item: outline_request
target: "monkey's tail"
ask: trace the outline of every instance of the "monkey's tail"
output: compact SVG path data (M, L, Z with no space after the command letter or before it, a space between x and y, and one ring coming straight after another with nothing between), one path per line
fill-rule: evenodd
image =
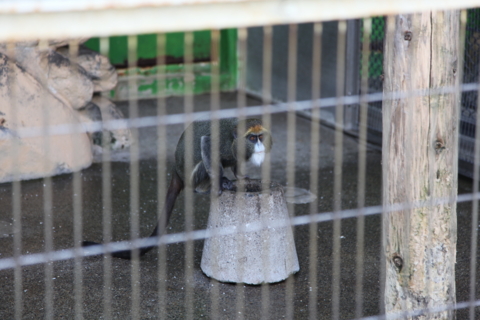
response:
M176 199L184 187L184 183L175 170L173 170L172 177L167 193L165 203L161 215L155 228L152 233L148 238L156 237L161 236L169 222L174 206ZM131 259L133 255L133 251L129 250L120 251L112 252L112 256L117 258L126 259ZM150 246L148 247L140 248L138 252L140 257L144 255L157 246ZM87 246L98 245L99 243L88 241L83 241L81 246Z

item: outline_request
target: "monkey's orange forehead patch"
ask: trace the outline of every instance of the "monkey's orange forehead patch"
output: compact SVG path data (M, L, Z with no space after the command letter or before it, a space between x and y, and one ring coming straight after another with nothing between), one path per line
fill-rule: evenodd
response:
M246 135L251 134L258 134L262 132L266 131L265 128L259 124L249 128L246 133Z

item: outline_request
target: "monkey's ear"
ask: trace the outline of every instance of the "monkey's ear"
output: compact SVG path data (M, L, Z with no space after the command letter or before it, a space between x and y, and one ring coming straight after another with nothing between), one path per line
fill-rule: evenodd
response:
M236 125L232 131L232 135L233 139L237 139L237 130L238 130Z

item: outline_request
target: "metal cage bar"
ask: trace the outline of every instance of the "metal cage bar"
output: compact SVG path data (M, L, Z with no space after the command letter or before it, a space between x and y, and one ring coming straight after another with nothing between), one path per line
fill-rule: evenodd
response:
M196 241L220 234L256 231L265 225L244 226L239 230L222 229L211 231L199 228L198 201L191 188L186 188L182 207L179 211L185 212L185 226L183 232L171 232L158 238L140 239L141 229L141 145L133 144L130 149L129 177L130 241L113 242L114 202L112 156L104 137L101 172L103 246L81 248L85 216L82 174L78 172L72 175L73 246L62 250L57 244L53 231L55 226L55 178L43 178L43 252L23 255L22 182L12 182L13 255L0 258L0 271L12 269L14 286L14 318L24 317L24 267L41 263L44 269L44 305L46 318L54 318L56 314L55 262L73 258L74 315L78 318L86 317L86 282L90 280L82 267L90 255L103 254L103 317L112 318L115 314L115 262L110 253L119 249L132 249L134 254L130 268L130 315L134 320L144 317L145 300L142 290L142 261L139 257L139 248L151 245L160 245L156 254L156 304L160 316L167 317L172 308L168 300L175 295L181 295L184 302L181 310L187 319L195 319L199 308L212 318L222 319L224 310L223 293L236 300L230 307L237 319L251 318L249 293L256 290L261 298L257 312L264 318L276 312L277 295L283 299L284 317L291 319L304 316L316 320L324 311L318 296L326 289L319 286L323 246L318 238L321 223L330 222L332 226L331 298L330 311L333 319L341 319L347 313L359 319L384 319L382 297L378 298L378 315L366 314L364 296L367 289L363 277L366 267L367 219L400 209L417 208L451 202L453 199L431 199L426 203L397 203L390 207L367 205L368 145L368 102L419 95L434 95L440 92L403 92L384 95L370 92L368 83L371 27L371 18L363 21L363 46L358 64L346 64L349 45L347 20L340 20L337 27L335 78L336 95L332 98L320 93L325 69L322 60L326 53L326 22L315 22L312 26L311 49L311 99L298 101L301 54L299 49L302 43L298 22L319 21L328 17L365 15L354 2L346 1L351 7L346 14L335 13L338 4L325 4L328 13L308 12L321 4L304 0L298 2L244 1L209 1L155 1L149 8L140 1L124 1L107 10L105 0L97 3L95 9L84 12L85 7L71 2L63 6L65 16L47 8L55 1L39 1L40 14L27 7L21 8L11 1L0 4L0 13L15 10L14 14L1 13L11 22L14 16L30 24L38 19L101 16L128 9L134 17L146 12L145 21L128 32L128 68L134 73L128 80L131 88L137 86L137 32L175 30L183 23L182 30L193 30L201 26L211 27L211 86L209 94L209 111L198 111L193 94L195 58L193 52L195 42L193 32L186 32L184 42L183 78L185 89L182 114L168 114L169 99L160 93L155 102L156 115L144 117L138 98L130 94L128 103L129 121L109 121L82 126L68 126L50 125L46 108L43 127L19 130L19 137L40 136L45 140L45 149L50 149L48 137L67 133L103 131L106 138L108 130L123 128L130 129L134 140L139 141L142 129L154 127L156 138L156 199L158 207L155 216L160 218L167 177L166 168L169 164L167 141L171 135L167 125L178 124L185 128L197 118L206 117L212 120L211 136L219 136L218 119L234 116L241 119L251 116L261 116L265 127L275 126L273 116L284 114L286 119L285 141L278 141L286 152L285 172L278 173L269 160L261 169L261 180L269 181L281 175L288 187L295 187L302 177L297 175L296 164L303 155L297 146L298 140L306 138L309 149L308 166L310 192L318 196L322 191L321 174L326 174L321 165L322 141L321 108L336 107L334 138L331 210L321 211L321 199L310 201L306 215L296 215L300 206L289 203L290 227L307 225L308 236L299 238L309 242L302 252L309 260L303 258L301 276L290 276L282 287L282 294L273 286L265 283L258 289L239 284L231 291L215 280L207 280L207 289L198 286ZM470 243L470 300L442 308L392 315L392 319L444 310L469 309L470 320L478 314L476 274L477 263L478 189L480 135L475 138L474 178L471 193L458 196L457 203L472 203L472 227ZM221 100L220 83L220 27L238 26L238 54L239 66L236 108L224 109ZM257 23L262 24L262 101L250 107L247 80L248 31L245 27ZM355 302L352 310L344 311L342 285L342 240L344 220L356 219L354 292ZM346 125L355 123L358 118L358 150L355 207L347 210L342 204L344 172L345 130L353 130ZM272 24L280 22L288 24L284 69L286 76L286 103L274 103L272 96L275 64L279 54L274 45L278 35ZM90 32L90 27L81 26L77 32L68 29L52 32L49 23L29 35L22 32L0 31L0 39L28 39L35 36L80 36ZM184 247L182 288L181 294L169 287L168 277L179 256L169 256L167 244L181 242ZM166 34L157 34L156 76L159 93L166 90ZM238 16L207 21L205 17L186 22L186 9L197 8L199 16L205 12L222 14L227 6L238 9ZM309 137L299 137L298 111L311 110ZM104 31L95 26L97 33L117 34L125 31L125 26L112 26L120 18L108 16ZM350 70L361 86L345 93L346 71L352 65L359 70ZM466 83L453 88L441 88L441 92L466 91L478 91L478 84ZM369 13L403 11L403 5L395 4L388 9L376 2L378 8L369 7ZM268 14L263 17L245 17L253 10L279 11L278 17ZM307 311L296 298L298 291L309 289ZM69 50L74 62L78 54L78 41L71 41ZM359 105L359 110L352 109L348 118L355 120L345 123L345 105ZM152 14L160 12L172 16L162 22L153 21ZM100 40L100 51L108 56L108 37ZM472 3L443 1L438 6L454 7ZM218 158L218 141L214 141L211 153L212 160ZM165 27L176 12L181 14L178 23ZM187 160L184 171L189 172L197 165ZM186 133L186 145L193 145L193 135ZM241 158L245 147L239 142L237 151ZM416 1L415 8L424 8L426 1ZM218 181L212 181L212 190L219 190ZM191 158L193 150L186 147L187 159ZM384 254L380 254L380 265L385 265ZM269 260L263 259L264 268L269 269ZM41 40L40 47L47 48L46 40ZM462 16L463 29L466 23L465 11ZM243 134L246 128L239 128L238 135ZM16 154L12 160L14 176ZM198 297L208 291L208 298ZM242 242L237 245L241 251L244 247ZM219 163L215 161L213 167L218 169ZM459 41L465 43L464 33ZM34 5L24 0L25 5ZM480 122L477 112L477 127Z

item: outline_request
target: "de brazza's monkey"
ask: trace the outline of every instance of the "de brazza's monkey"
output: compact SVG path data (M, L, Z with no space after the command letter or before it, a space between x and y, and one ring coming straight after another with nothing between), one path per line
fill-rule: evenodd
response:
M272 144L272 139L269 131L262 126L262 121L258 119L247 119L240 122L235 118L227 118L218 120L218 130L219 134L218 141L219 167L216 171L212 168L211 149L212 142L211 131L211 121L197 121L188 126L180 138L175 151L175 164L172 169L170 182L161 216L155 228L150 237L154 237L162 235L169 221L176 199L186 185L198 191L210 189L212 179L218 179L220 195L223 190L232 190L234 186L233 182L223 176L224 169L230 167L236 177L242 178L239 171L243 162L248 161L259 167L264 160L266 152L270 151ZM112 252L112 257L131 259L131 250ZM238 139L244 139L244 159L239 159L237 155ZM187 147L193 157L192 168L187 172L185 167ZM154 247L154 246L139 249L139 255L142 256ZM188 146L186 141L187 131L192 139L193 146ZM86 240L82 245L87 246L98 244ZM247 131L242 135L237 135L238 127ZM213 175L217 173L217 178Z

